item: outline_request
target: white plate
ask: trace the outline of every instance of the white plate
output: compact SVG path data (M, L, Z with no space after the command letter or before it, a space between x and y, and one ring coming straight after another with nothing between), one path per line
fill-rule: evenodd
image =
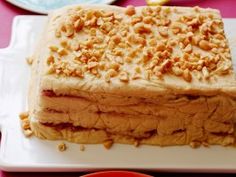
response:
M5 49L0 50L0 121L2 136L0 155L0 168L7 171L81 171L99 169L137 169L167 171L214 172L236 172L236 148L228 147L222 147L216 146L208 148L191 149L189 146L173 147L165 147L165 148L150 146L142 146L138 148L128 145L115 145L109 150L104 149L102 145L86 145L86 150L81 152L78 144L67 143L69 149L64 152L58 152L57 145L62 141L46 141L40 140L35 137L29 138L25 138L22 133L19 122L18 115L21 111L27 110L26 100L27 96L27 89L29 74L29 67L25 61L25 57L31 53L37 39L46 21L46 16L19 16L14 19L12 34L12 39L9 47ZM236 20L232 19L225 19L225 26L227 34L230 39L230 43L233 48L233 55L236 56Z
M116 0L5 0L8 2L16 6L26 10L42 14L47 14L52 10L63 7L63 6L77 4L110 4L114 2Z

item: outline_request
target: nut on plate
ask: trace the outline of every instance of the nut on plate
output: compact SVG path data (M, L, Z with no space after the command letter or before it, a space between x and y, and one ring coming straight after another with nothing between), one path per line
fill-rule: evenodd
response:
M106 140L103 142L103 146L107 149L110 149L112 146L114 142L112 141L114 140Z
M29 115L29 112L21 112L19 115L19 117L21 120L28 119Z
M26 61L28 65L32 65L33 63L33 57L26 57Z
M67 149L67 147L65 143L60 143L58 146L58 150L61 152L68 150Z
M85 146L86 145L82 144L80 146L80 151L85 151Z

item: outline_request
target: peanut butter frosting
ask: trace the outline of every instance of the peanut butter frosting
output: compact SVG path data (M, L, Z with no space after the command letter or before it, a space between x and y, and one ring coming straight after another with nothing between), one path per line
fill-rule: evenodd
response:
M71 6L63 9L51 14L48 27L45 32L45 39L41 45L45 47L40 48L38 54L34 57L39 57L42 62L41 67L42 72L41 89L46 90L52 90L59 94L63 94L68 93L72 95L77 94L78 90L83 91L105 92L112 94L136 96L139 95L144 95L149 92L146 96L151 95L159 95L167 92L178 94L195 94L214 95L220 93L225 93L231 95L236 95L235 83L229 46L224 34L223 25L219 12L212 9L202 9L198 7L193 8L181 7L137 7L129 6L125 8L112 6Z

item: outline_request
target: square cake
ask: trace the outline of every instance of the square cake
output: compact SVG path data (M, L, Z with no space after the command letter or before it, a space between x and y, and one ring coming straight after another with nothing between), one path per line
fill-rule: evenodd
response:
M143 144L164 146L175 145L184 145L193 143L204 144L233 145L235 140L236 82L233 69L229 46L224 33L223 23L219 11L212 9L156 6L150 7L137 7L129 6L125 8L105 5L99 6L80 5L66 7L55 11L49 15L49 20L39 43L33 55L32 75L30 84L29 103L29 116L31 129L37 137L52 140L65 140L77 143L101 143L108 142L131 144Z

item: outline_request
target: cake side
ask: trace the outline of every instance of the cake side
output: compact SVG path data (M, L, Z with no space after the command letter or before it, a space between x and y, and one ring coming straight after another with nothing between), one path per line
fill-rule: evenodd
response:
M41 73L40 90L52 90L55 94L62 95L80 95L80 92L106 93L108 94L150 97L158 96L164 93L173 94L185 94L206 95L210 96L220 94L224 94L235 96L236 87L229 47L226 39L224 33L222 20L218 11L210 9L175 7L149 7L125 8L110 6L72 6L58 11L51 15L44 43L39 56L41 63Z
M31 120L31 127L34 132L36 136L42 139L55 140L66 140L74 143L89 144L100 144L109 141L112 143L130 144L137 145L141 144L154 145L164 146L183 145L189 144L193 147L197 147L203 143L207 146L209 145L221 145L225 146L234 144L235 140L234 135L222 135L211 133L205 133L204 137L200 137L203 135L196 131L193 137L186 132L176 132L170 135L162 135L154 134L146 138L136 138L133 136L111 133L103 129L99 130L93 129L89 129L66 127L62 128L54 127L42 124L36 120ZM196 141L192 141L192 139L197 137L199 139Z

